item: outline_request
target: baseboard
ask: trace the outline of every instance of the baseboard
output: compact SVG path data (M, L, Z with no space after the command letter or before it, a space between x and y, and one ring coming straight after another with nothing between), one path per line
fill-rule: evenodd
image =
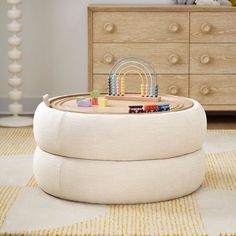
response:
M42 101L42 97L26 97L22 99L21 102L23 105L23 113L21 114L34 114L35 110L40 102ZM8 106L11 102L11 100L9 98L5 97L0 97L0 113L1 115L10 114L8 110Z

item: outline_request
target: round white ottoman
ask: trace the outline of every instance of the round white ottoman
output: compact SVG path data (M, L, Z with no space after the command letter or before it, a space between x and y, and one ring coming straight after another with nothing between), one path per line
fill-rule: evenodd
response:
M77 107L73 108L74 113L65 109L55 100L56 107L51 107L42 102L37 108L34 118L34 133L37 146L34 157L34 172L36 180L41 188L47 193L65 199L85 202L115 204L156 202L180 197L195 191L202 183L205 171L204 154L202 147L206 133L206 115L201 105L197 102L189 99L181 98L191 105L181 110L160 113L144 114L128 114L127 103L122 104L124 113L115 113L103 112L107 110L103 107L99 113L96 107L89 108L90 112L76 112ZM75 106L75 97L71 94L69 98L60 97L69 101L67 105ZM116 102L112 102L114 109L118 106ZM172 99L177 102L178 97Z
M77 201L107 204L126 204L154 202L176 198L189 194L196 190L201 184L203 180L205 171L204 152L200 150L190 154L168 159L133 161L107 161L91 160L68 158L47 153L38 148L35 150L34 163L34 173L38 183L41 188L48 193L61 198Z
M78 158L98 160L125 160L162 159L182 155L196 151L201 148L205 138L206 132L206 118L205 113L202 107L198 102L194 101L193 107L182 111L159 114L136 115L130 114L121 115L107 114L87 114L62 111L48 107L43 103L39 105L35 113L34 120L34 134L37 145L43 150L47 152L63 156Z

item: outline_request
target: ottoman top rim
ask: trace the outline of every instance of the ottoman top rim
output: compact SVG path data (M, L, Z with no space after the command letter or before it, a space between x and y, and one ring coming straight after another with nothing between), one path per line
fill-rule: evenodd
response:
M50 108L43 103L40 104L36 110L34 118L34 134L36 142L41 149L50 153L57 154L63 156L87 159L112 160L137 160L148 159L167 158L193 152L201 148L204 140L206 129L206 118L204 110L198 102L192 101L194 105L191 108L177 112L158 112L148 115L129 114L127 110L127 114L123 115L107 114L88 114L62 111L57 109Z

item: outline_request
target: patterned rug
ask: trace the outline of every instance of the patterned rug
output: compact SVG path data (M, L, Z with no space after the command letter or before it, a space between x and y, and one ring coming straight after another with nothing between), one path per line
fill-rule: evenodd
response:
M35 146L31 128L12 129L0 128L0 235L8 235L12 234L27 235L116 235L133 235L187 236L191 235L198 236L232 235L236 236L236 130L220 130L208 131L205 146L208 168L204 183L200 189L194 193L185 197L169 201L149 204L127 205L101 205L72 202L59 199L45 193L37 186L32 171L32 156Z

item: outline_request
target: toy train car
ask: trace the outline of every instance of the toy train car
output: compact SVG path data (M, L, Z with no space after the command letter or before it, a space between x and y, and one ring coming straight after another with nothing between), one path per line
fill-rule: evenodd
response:
M166 103L161 103L163 104L146 105L141 105L129 106L129 113L141 113L158 112L166 111L170 110L170 104Z
M170 109L170 104L166 103L161 103L163 104L159 104L158 107L158 112L165 111L171 110Z
M158 105L145 105L143 106L144 112L156 112L158 109Z
M138 105L136 106L129 106L129 113L143 113L144 112L143 107L143 105Z

